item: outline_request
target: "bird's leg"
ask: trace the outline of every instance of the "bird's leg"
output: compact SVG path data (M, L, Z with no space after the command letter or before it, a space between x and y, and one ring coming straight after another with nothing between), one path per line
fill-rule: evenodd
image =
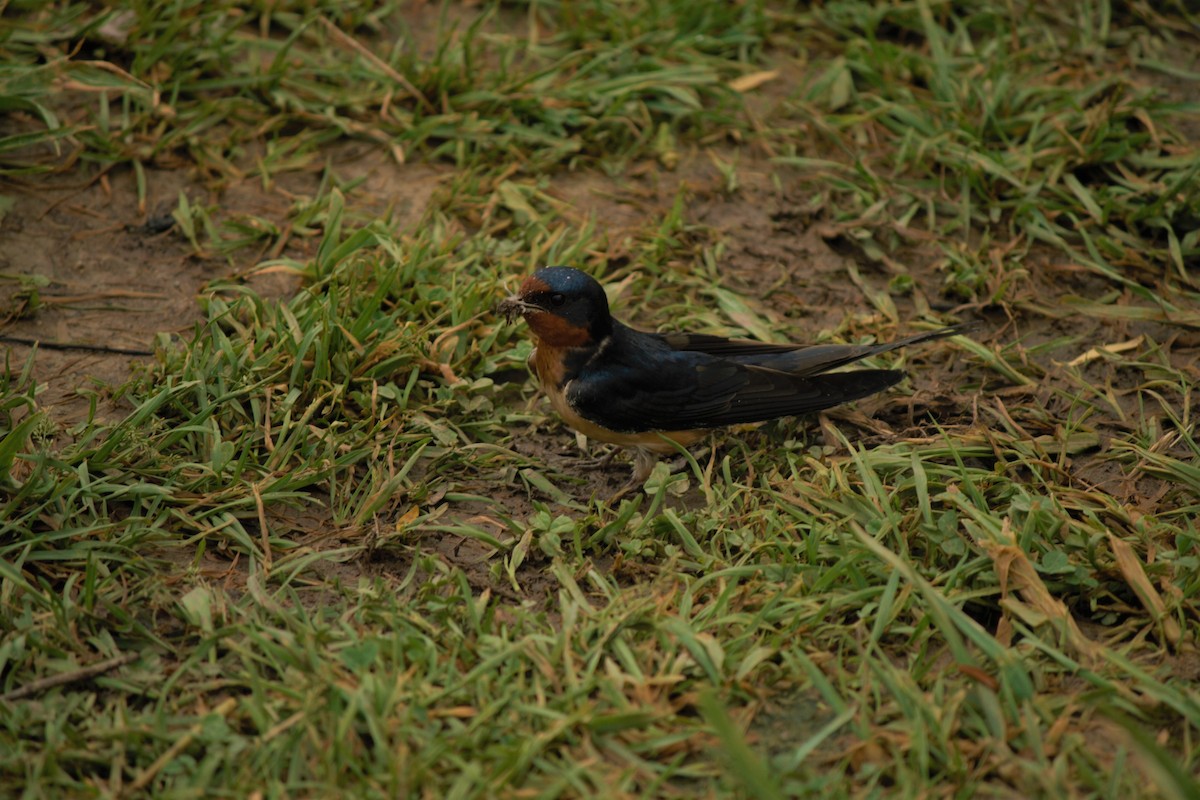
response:
M651 450L641 447L637 447L633 470L631 478L608 499L611 504L630 492L641 488L652 472L657 460L657 455Z
M631 482L640 486L649 478L658 460L657 454L652 450L642 447L637 447Z

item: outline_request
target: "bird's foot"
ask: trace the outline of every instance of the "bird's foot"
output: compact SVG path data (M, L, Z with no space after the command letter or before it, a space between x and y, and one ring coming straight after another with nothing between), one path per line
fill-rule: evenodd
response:
M636 451L632 476L613 494L606 500L610 504L614 504L629 493L643 489L658 462L658 455L653 451L639 447ZM689 457L681 456L667 464L668 475L683 471L690 465ZM610 457L615 454L615 450L609 454Z
M620 487L614 494L609 497L607 502L611 505L629 493L642 489L646 481L649 477L657 461L657 455L652 451L639 447L637 447L632 474L629 480Z
M630 475L628 480L608 499L608 503L612 504L629 493L639 491L646 484L646 480L654 470L654 464L658 463L659 458L654 451L638 447L634 460L634 474Z
M711 450L710 446L705 448L692 455L692 458L683 455L679 456L668 463L669 473L673 474L687 470L690 466L692 460L699 461L704 458L707 458Z
M600 457L581 459L576 462L576 467L583 469L589 469L606 470L611 467L616 456L620 451L618 447L614 447Z

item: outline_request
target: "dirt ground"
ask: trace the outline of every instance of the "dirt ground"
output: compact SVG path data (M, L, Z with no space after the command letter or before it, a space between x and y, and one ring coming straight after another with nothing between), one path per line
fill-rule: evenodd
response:
M38 402L61 426L70 427L87 413L88 404L78 391L118 385L128 378L131 363L151 358L157 334L188 335L201 318L198 296L207 283L221 277L246 283L265 296L284 297L295 290L297 283L280 272L253 273L252 268L266 257L306 260L318 241L291 235L277 252L237 251L232 257L196 250L170 218L182 192L192 204L212 207L215 221L255 214L287 230L287 212L297 199L314 194L324 169L323 161L309 170L282 174L269 188L250 180L218 188L186 169L146 169L146 202L139 208L134 171L118 166L90 177L84 171L4 183L4 192L18 198L14 208L0 222L0 339L13 365L23 363L38 341L35 373L44 387ZM328 152L343 180L359 182L353 197L361 214L390 213L401 227L418 221L446 171L426 165L396 165L378 147L347 143ZM121 409L101 404L98 410L104 420L120 414ZM39 281L35 299L30 299L30 278Z

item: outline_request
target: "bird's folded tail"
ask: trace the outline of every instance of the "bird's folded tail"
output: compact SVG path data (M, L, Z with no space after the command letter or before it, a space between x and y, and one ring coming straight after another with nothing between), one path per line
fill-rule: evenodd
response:
M945 338L956 335L976 326L976 323L965 323L960 325L920 333L894 341L869 345L850 345L836 344L816 345L785 352L768 353L732 357L731 359L743 364L798 375L815 375L824 373L869 357L917 344Z
M867 397L879 393L901 381L907 374L900 370L865 369L846 372L830 373L803 379L821 386L824 402L819 408L807 409L811 411L820 410Z
M869 346L869 352L862 357L888 352L902 347L945 338L963 333L976 328L980 325L980 321L971 321L939 329L920 333L904 338L895 341Z

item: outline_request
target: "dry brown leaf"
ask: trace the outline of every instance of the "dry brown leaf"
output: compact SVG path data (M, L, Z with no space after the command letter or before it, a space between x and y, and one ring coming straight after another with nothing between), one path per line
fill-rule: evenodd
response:
M748 74L733 79L728 82L728 87L739 92L748 92L778 77L780 71L776 70L768 70Z
M1079 628L1066 606L1049 592L1026 553L1016 545L1010 527L1010 521L1005 519L1001 533L1002 540L1008 543L993 540L979 542L994 562L1003 598L1012 588L1018 593L1025 603L1047 618L1049 622L1061 631L1066 643L1079 654L1090 659L1098 658L1102 649L1101 645L1089 639Z
M1123 577L1145 607L1161 626L1165 637L1173 645L1177 645L1182 637L1182 632L1178 622L1169 615L1162 597L1150 582L1145 572L1141 561L1127 542L1109 533L1110 546Z
M400 517L396 521L394 527L397 532L402 530L416 520L420 512L419 506L414 504Z
M1142 344L1145 336L1140 335L1135 338L1124 342L1099 346L1089 350L1068 362L1068 366L1077 367L1100 358L1104 355L1118 354L1136 348Z

